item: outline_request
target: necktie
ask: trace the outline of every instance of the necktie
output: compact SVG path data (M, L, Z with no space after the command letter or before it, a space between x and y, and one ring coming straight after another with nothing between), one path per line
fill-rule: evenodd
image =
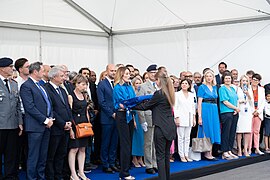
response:
M156 83L154 81L153 84L154 89L156 89Z
M114 81L111 81L112 87L114 87Z
M65 104L64 98L62 93L59 87L55 89L58 91L58 95L59 94L61 99L64 104Z
M40 91L41 91L42 95L46 102L47 106L47 117L51 116L50 115L51 107L51 105L49 101L48 97L45 92L45 90L41 87L40 83L37 82L36 84L37 84Z
M6 86L9 93L10 93L10 90L8 84L8 79L4 79L5 85Z

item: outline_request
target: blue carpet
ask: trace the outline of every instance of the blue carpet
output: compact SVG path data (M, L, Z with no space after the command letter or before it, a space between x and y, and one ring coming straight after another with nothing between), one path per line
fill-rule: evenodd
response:
M199 161L195 161L187 163L183 163L178 161L175 162L170 164L171 169L170 170L171 174L183 171L188 170L205 167L205 166L209 166L217 164L229 162L233 161L235 160L228 161L220 158L218 161L209 161L203 160ZM117 180L119 178L119 174L118 173L112 174L106 174L102 172L102 168L100 166L98 169L92 171L92 172L85 174L92 180L102 180L113 179ZM156 177L158 174L151 175L145 173L145 168L134 168L134 167L130 170L130 174L133 176L135 176L136 180L142 180L146 178ZM25 179L25 172L21 172L20 175L20 179L24 180ZM252 156L257 156L253 154ZM246 157L242 157L240 158L244 158Z

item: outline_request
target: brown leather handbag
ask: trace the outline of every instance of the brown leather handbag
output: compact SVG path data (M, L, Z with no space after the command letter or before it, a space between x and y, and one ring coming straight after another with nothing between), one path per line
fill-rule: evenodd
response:
M76 138L82 138L92 136L94 135L94 133L92 129L92 124L90 122L84 123L80 123L76 125L74 121L72 122L74 123L76 130Z

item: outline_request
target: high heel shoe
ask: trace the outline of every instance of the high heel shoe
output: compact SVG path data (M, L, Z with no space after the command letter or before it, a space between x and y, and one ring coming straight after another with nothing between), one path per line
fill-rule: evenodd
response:
M239 157L235 155L231 152L231 153L228 154L234 159L239 159Z
M138 161L138 164L142 167L146 167L146 166L143 161Z
M265 153L269 154L270 153L270 149L268 147L265 151Z
M212 161L218 161L218 159L212 156L213 157L209 157L203 156L202 157L203 160Z
M264 155L264 153L259 150L255 150L255 153L259 155Z
M142 166L137 162L135 163L133 160L132 162L134 166L134 167L138 168Z
M222 159L230 160L235 159L233 157L226 153L227 154L223 153L222 155Z
M185 156L185 158L188 162L192 162L194 161L187 156Z
M86 176L79 173L78 172L78 177L82 179L83 180L90 180L90 179L86 177Z
M131 176L124 177L120 178L122 177L119 177L119 180L135 180L135 177L134 177L130 175Z
M184 157L180 157L180 160L183 162L187 162L187 159Z
M250 154L247 152L249 151L243 150L243 153L245 157L250 157Z
M71 174L70 179L71 180L75 180L75 179ZM80 179L79 176L78 179Z

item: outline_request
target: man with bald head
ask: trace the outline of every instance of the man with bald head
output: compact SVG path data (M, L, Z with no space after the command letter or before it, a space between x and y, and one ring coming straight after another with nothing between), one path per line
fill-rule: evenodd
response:
M109 64L106 68L107 74L106 78L100 82L99 82L97 90L98 100L100 108L100 122L102 127L102 131L101 136L102 136L101 145L101 159L103 167L103 172L108 173L114 173L115 171L119 171L119 169L115 166L115 162L118 142L118 136L115 118L115 115L113 101L113 97L114 79L116 71L115 65L111 64Z
M42 79L38 82L42 85L43 85L48 82L49 82L49 79L48 74L51 68L49 65L43 65L44 70Z

